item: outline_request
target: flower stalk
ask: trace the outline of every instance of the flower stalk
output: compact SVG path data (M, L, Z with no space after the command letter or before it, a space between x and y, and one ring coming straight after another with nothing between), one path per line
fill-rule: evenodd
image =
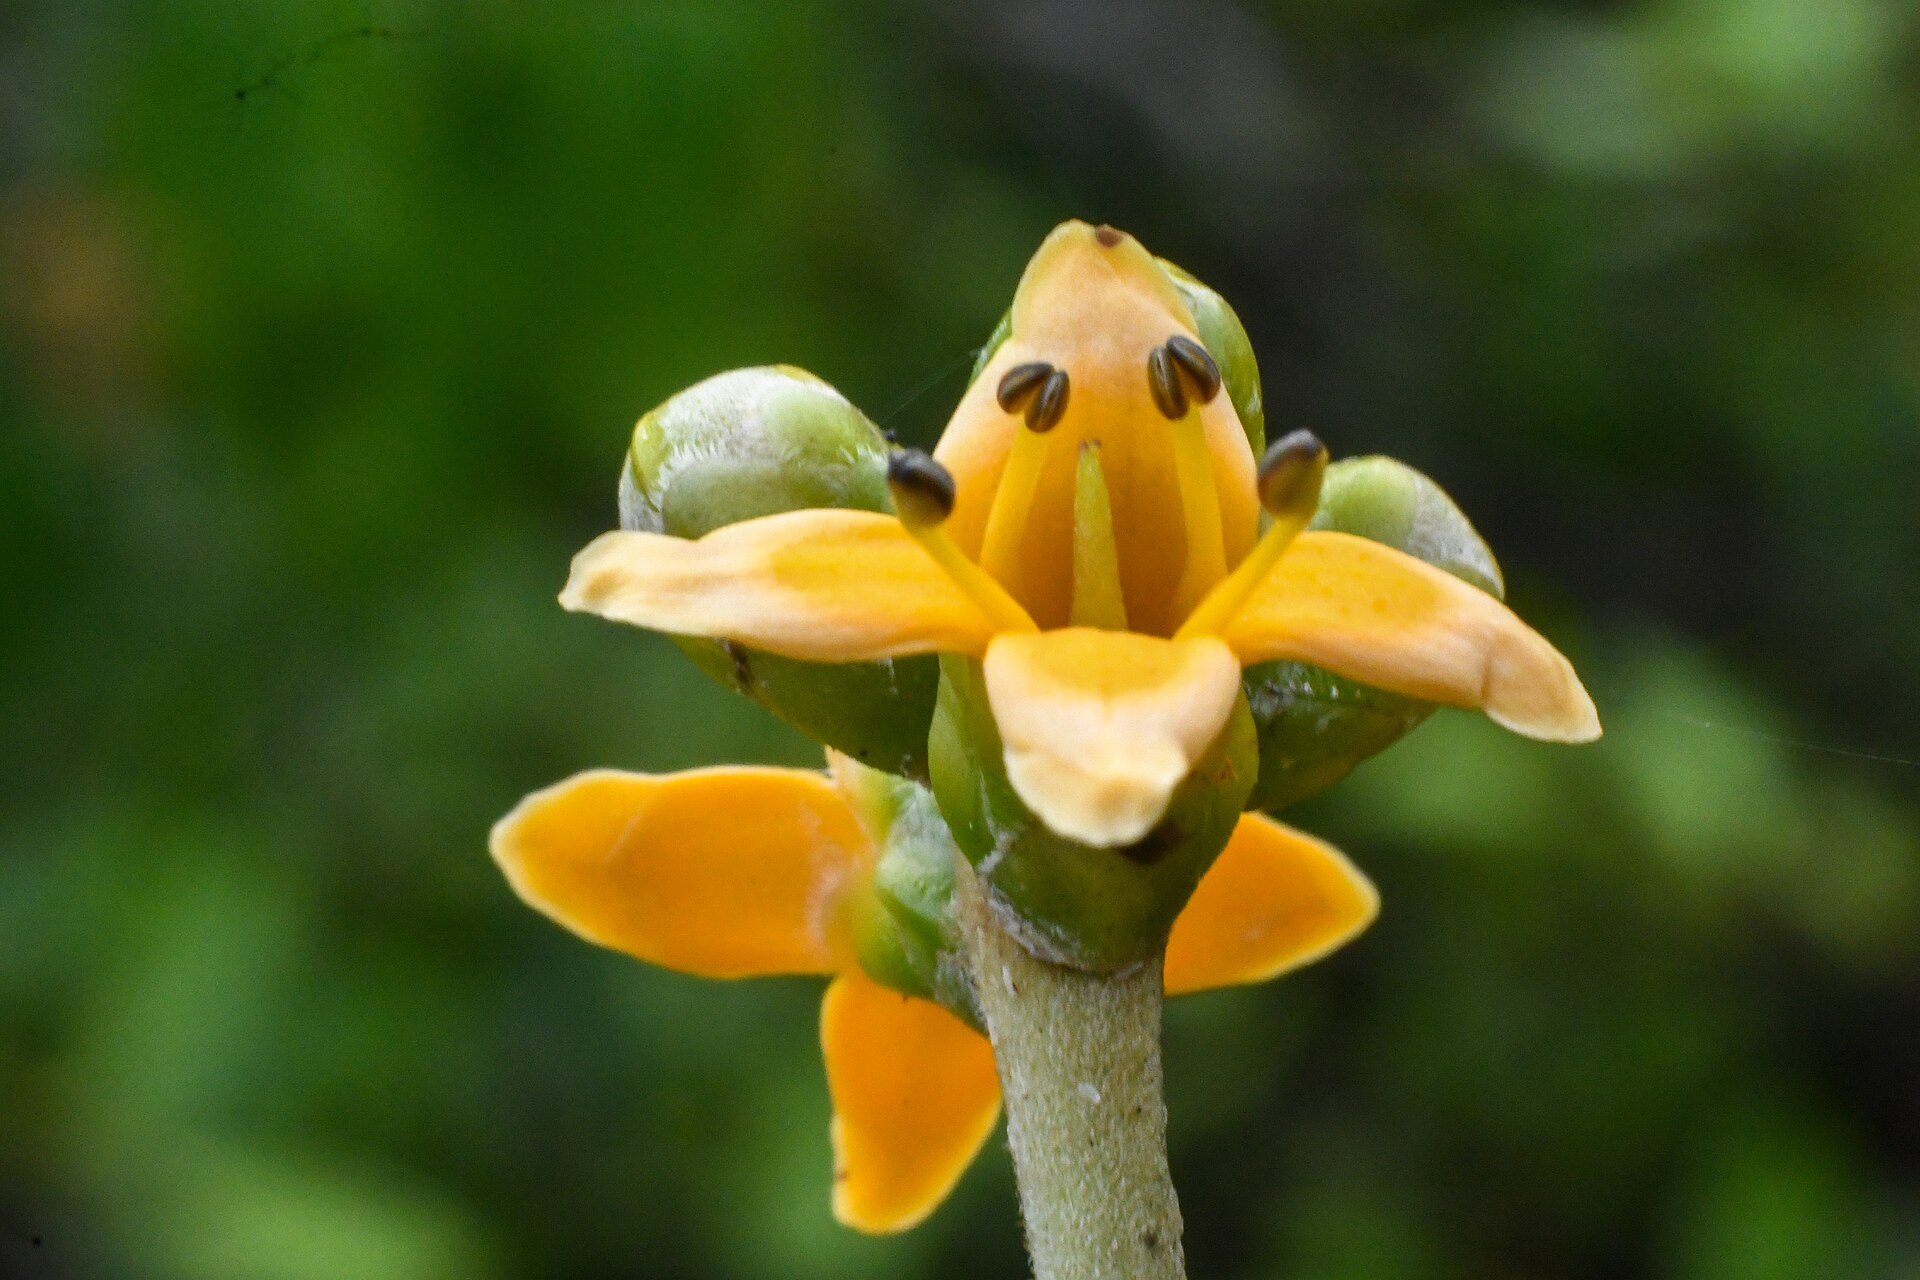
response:
M1161 1045L1162 964L1156 959L1110 974L1069 969L1035 959L1002 925L964 859L957 859L956 890L966 953L998 1069L1029 1254L1036 1280L1185 1280L1181 1214L1167 1163Z

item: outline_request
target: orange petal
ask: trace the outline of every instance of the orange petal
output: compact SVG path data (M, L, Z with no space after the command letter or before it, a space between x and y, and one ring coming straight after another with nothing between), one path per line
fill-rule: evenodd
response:
M1595 707L1567 659L1495 598L1418 559L1369 540L1336 532L1307 532L1297 538L1262 585L1225 630L1224 638L1245 665L1279 658L1306 661L1375 687L1433 702L1478 709L1503 726L1536 739L1572 742L1592 741L1601 731Z
M841 896L867 873L873 848L838 789L823 774L791 769L727 767L656 776L610 770L590 770L528 797L493 827L489 848L515 890L527 903L589 940L671 969L712 978L836 971L850 951L840 913Z
M561 602L565 607L664 632L730 639L785 656L807 660L856 661L935 651L980 654L992 630L987 619L892 516L860 511L813 509L776 514L723 527L697 540L627 531L605 533L576 555Z
M984 673L989 701L1002 738L1008 777L1016 793L1049 828L1063 836L1096 846L1127 844L1144 836L1161 817L1172 793L1221 732L1240 692L1239 667L1226 645L1211 637L1176 642L1124 632L1072 628L1039 634L1009 634L996 637L985 656Z
M1327 955L1363 931L1378 914L1379 897L1372 883L1332 846L1262 815L1243 814L1229 843L1206 874L1172 928L1166 955L1165 984L1168 995L1263 981Z
M936 1004L886 990L855 970L831 983L822 1006L821 1036L834 1112L831 1133L835 1164L833 1210L840 1222L870 1234L902 1231L922 1221L944 1200L995 1127L1001 1095L989 1042Z

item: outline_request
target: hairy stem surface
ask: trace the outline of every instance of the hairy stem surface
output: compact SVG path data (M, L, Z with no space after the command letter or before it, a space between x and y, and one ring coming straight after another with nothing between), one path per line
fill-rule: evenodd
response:
M1167 1165L1160 1039L1163 976L1158 962L1110 976L1067 969L1036 960L1006 931L963 860L957 871L960 913L978 1001L995 1049L1028 1246L1037 1280L1184 1280L1181 1215Z

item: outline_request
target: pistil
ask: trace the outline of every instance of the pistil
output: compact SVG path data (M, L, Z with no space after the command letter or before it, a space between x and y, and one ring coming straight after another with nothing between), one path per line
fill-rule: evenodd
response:
M1074 503L1074 532L1071 625L1121 631L1128 629L1111 505L1097 442L1082 442L1078 457Z

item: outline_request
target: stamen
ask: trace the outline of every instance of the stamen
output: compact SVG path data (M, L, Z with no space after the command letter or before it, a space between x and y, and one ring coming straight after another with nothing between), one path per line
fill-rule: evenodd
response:
M998 582L963 554L943 527L954 506L955 485L951 474L932 457L918 450L900 450L890 456L888 468L888 484L896 512L903 526L956 585L982 612L997 630L1026 632L1038 630L1032 619Z
M1053 365L1038 360L1015 366L1003 376L996 390L996 400L1003 412L1012 413L1020 410L1054 371Z
M939 526L951 515L956 499L956 487L950 471L923 451L902 448L889 456L887 483L897 514L905 525Z
M1177 615L1187 610L1227 574L1221 513L1203 421L1192 411L1196 402L1204 404L1219 390L1218 373L1200 345L1177 333L1149 353L1147 363L1149 390L1158 410L1173 422L1172 441L1186 540L1186 561L1172 601Z
M1100 445L1089 440L1080 445L1074 500L1074 535L1071 625L1123 631L1128 628L1110 498L1100 460Z
M1047 376L1038 393L1026 408L1025 421L1028 428L1036 433L1047 433L1062 420L1067 406L1070 389L1069 375L1063 370L1055 369Z
M1296 430L1269 448L1258 469L1257 486L1262 507L1277 520L1287 515L1304 511L1309 519L1317 507L1327 456L1325 445L1310 431Z
M1258 589L1295 537L1306 528L1316 511L1328 456L1325 446L1309 431L1294 431L1269 449L1259 468L1258 485L1261 502L1273 521L1247 557L1198 604L1176 633L1176 640L1223 634Z
M1015 404L1024 399L1027 431L1021 432L1013 444L990 510L982 542L981 563L999 582L1016 585L1019 577L1019 545L1023 537L1025 520L1035 498L1047 454L1043 436L1063 420L1070 393L1070 378L1066 371L1042 362L1018 366L1001 379L1002 406L1012 413L1005 393L1017 374L1021 376L1012 398Z
M1156 406L1166 418L1176 421L1185 416L1188 406L1185 390L1181 383L1174 361L1166 345L1153 348L1147 361L1149 389Z
M1176 334L1168 339L1165 349L1191 381L1197 398L1202 404L1210 402L1220 389L1222 378L1217 365L1202 344L1183 334Z

